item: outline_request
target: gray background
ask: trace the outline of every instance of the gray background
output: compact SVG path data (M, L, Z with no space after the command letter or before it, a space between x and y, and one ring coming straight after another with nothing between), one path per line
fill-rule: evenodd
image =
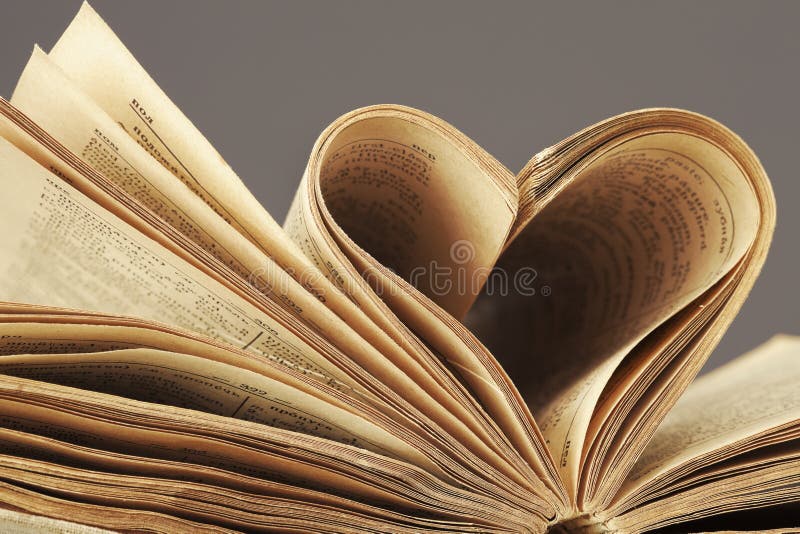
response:
M649 106L677 106L710 115L737 131L759 154L772 180L778 202L778 226L770 256L755 289L708 365L712 367L758 344L777 332L800 333L800 296L796 277L800 270L800 253L797 249L800 226L800 183L797 177L800 80L800 3L765 2L561 3L549 5L532 3L398 2L115 2L95 0L93 4L159 84L199 127L277 219L282 221L316 136L333 118L354 108L375 103L400 103L427 110L454 124L515 172L536 152L587 125L621 112ZM0 95L9 96L35 42L48 50L79 8L79 1L0 0Z

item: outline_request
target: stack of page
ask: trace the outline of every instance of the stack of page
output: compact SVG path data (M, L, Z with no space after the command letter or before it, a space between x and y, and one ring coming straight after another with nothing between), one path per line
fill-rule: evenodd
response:
M738 136L708 117L676 109L645 109L598 122L534 156L516 176L453 126L427 113L398 105L371 106L343 115L322 132L313 148L285 224L277 224L186 116L175 106L92 8L85 5L50 52L35 49L10 100L0 100L0 502L2 531L107 532L642 532L678 524L677 531L791 528L800 524L800 339L780 335L758 349L693 381L742 305L764 262L776 221L770 182L757 158Z

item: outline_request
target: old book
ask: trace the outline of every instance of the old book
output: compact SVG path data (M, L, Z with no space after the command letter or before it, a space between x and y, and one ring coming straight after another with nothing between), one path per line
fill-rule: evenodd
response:
M314 146L289 214L282 227L265 211L219 154L162 91L96 13L86 4L51 51L34 50L10 101L0 100L0 300L0 525L8 531L289 532L642 532L678 524L679 531L796 527L800 490L800 338L778 337L753 352L692 382L746 298L765 259L775 221L773 193L759 160L739 137L708 117L676 109L648 109L611 117L535 155L516 176L450 124L419 110L387 104L352 111L327 127Z

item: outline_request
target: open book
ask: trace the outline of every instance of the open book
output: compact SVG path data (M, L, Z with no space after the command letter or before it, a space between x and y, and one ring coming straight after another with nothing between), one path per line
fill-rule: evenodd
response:
M415 109L387 104L356 110L331 123L315 144L287 219L281 228L200 133L166 96L94 11L86 4L51 51L35 49L10 101L0 101L0 445L0 525L7 530L197 532L278 530L296 532L640 532L682 523L685 530L796 526L800 489L800 339L781 337L690 384L740 308L765 259L775 221L773 194L761 164L740 138L710 118L681 110L648 108L598 123L537 154L516 176L450 124Z

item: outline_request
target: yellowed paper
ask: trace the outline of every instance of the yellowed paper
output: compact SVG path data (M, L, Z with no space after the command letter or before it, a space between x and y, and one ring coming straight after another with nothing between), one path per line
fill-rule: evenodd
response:
M779 335L766 344L712 372L701 377L690 386L661 425L630 474L622 493L632 491L637 486L694 458L700 457L713 451L790 423L800 424L800 338Z
M231 366L184 354L147 349L121 349L88 353L22 355L0 356L0 370L4 374L128 397L166 405L179 406L224 416L251 421L334 440L419 464L425 462L417 452L365 419L335 407L273 379Z
M3 282L2 299L136 315L177 325L261 354L290 367L301 369L322 381L345 384L348 378L292 333L224 287L155 243L145 238L110 213L96 205L49 173L5 141L0 141L0 160L6 170L0 178L7 194L1 198L3 223L7 231L0 236L0 248L6 252L0 261L0 278ZM33 279L38 280L35 285L26 282Z
M49 57L115 121L119 122L133 139L159 163L175 176L234 228L259 247L318 297L325 299L331 289L326 284L318 285L318 272L247 188L207 140L158 86L88 3L84 3L76 17L50 52Z
M731 269L751 245L759 222L759 208L751 187L733 160L716 146L688 135L662 133L639 137L607 150L577 172L574 181L523 229L498 263L505 273L531 269L540 290L536 293L487 294L475 307L475 321L467 321L509 369L538 422L565 481L575 492L586 433L597 401L614 370L635 345L677 311L695 299Z

